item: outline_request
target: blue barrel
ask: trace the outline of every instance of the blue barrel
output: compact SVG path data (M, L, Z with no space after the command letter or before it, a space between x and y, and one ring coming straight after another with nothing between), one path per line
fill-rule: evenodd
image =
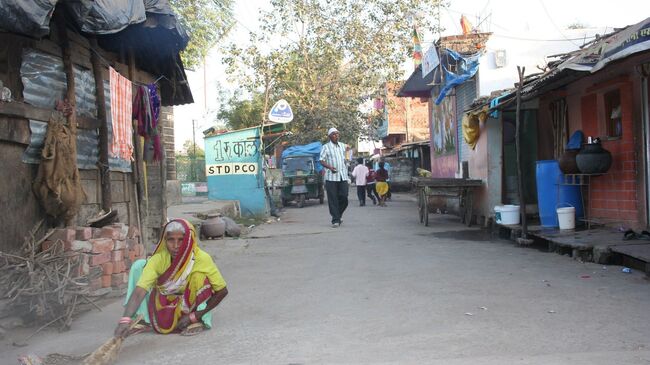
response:
M558 227L559 225L556 209L560 207L574 206L576 210L576 219L584 218L584 211L582 202L581 187L573 185L564 185L564 179L557 160L544 160L542 161L537 161L536 170L536 176L538 199L538 206L541 224L544 227Z

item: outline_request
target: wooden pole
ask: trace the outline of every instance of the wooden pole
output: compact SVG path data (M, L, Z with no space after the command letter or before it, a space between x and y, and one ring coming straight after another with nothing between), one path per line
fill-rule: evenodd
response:
M97 53L99 49L98 43L96 37L90 38L91 51L90 53L96 89L96 98L97 116L100 123L99 128L99 167L101 187L101 207L105 212L109 212L112 208L111 178L109 166L108 149L109 149L108 140L108 133L106 107L106 102L104 86L103 68Z
M132 122L133 131L134 160L132 163L132 174L135 193L135 200L138 225L141 237L145 237L143 227L146 221L147 213L145 209L143 209L142 203L144 195L143 170L143 156L140 142L140 138L137 132L137 124L134 119ZM129 78L131 81L135 81L135 56L133 50L129 48L128 53L128 68Z
M64 9L60 7L55 11L55 19L60 40L64 70L66 77L66 96L65 98L70 106L71 110L70 114L67 118L68 122L68 126L72 136L70 145L71 155L75 168L77 167L77 146L76 139L77 133L76 110L76 105L75 82L70 43L67 32L65 21ZM65 222L66 227L74 224L74 217L68 217Z
M72 110L70 115L68 117L69 127L72 133L76 136L77 125L76 120L76 104L75 85L74 72L71 54L70 42L67 33L64 14L62 8L59 8L55 13L56 23L62 51L62 56L66 78L66 98ZM71 139L73 144L72 147L75 153L74 156L76 161L76 138Z
M522 228L522 240L526 240L528 238L526 214L526 205L524 191L522 168L521 137L521 91L523 86L525 67L517 66L519 78L519 83L517 84L516 101L516 136L515 134L516 144L517 172L518 180L518 186L520 205L520 212Z

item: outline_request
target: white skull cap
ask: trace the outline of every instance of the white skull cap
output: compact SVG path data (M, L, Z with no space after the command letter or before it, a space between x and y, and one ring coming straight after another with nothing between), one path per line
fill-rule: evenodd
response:
M328 131L328 135L329 137L332 133L339 132L337 128L333 127L329 129Z

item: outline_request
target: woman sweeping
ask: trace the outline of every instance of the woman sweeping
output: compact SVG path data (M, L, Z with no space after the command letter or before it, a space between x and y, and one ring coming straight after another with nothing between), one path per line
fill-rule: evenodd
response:
M123 316L120 320L114 334L118 337L126 336L133 317L142 315L145 323L158 333L165 334L174 332L189 336L211 327L211 310L217 306L228 293L224 280L209 254L199 248L196 241L196 231L190 223L181 219L174 219L164 227L162 237L150 259L134 261L130 271L126 305ZM139 330L146 330L147 326L140 326Z
M379 196L379 206L385 207L386 205L385 203L387 196L389 188L387 181L389 177L388 172L384 167L384 163L383 161L378 164L379 169L375 173L376 184L375 188L377 193Z

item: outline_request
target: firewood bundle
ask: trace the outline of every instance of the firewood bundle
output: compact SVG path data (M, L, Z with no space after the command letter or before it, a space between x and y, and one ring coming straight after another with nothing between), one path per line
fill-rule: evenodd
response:
M8 316L21 317L25 323L44 324L43 328L57 323L60 330L69 329L73 316L80 311L80 303L95 305L86 295L90 276L80 276L79 253L64 250L64 243L59 241L41 251L40 246L50 235L51 231L38 241L35 237L35 233L40 229L41 222L33 229L25 240L22 254L13 254L0 252L0 291L2 298L10 302L4 308L5 313L0 313L2 317Z

